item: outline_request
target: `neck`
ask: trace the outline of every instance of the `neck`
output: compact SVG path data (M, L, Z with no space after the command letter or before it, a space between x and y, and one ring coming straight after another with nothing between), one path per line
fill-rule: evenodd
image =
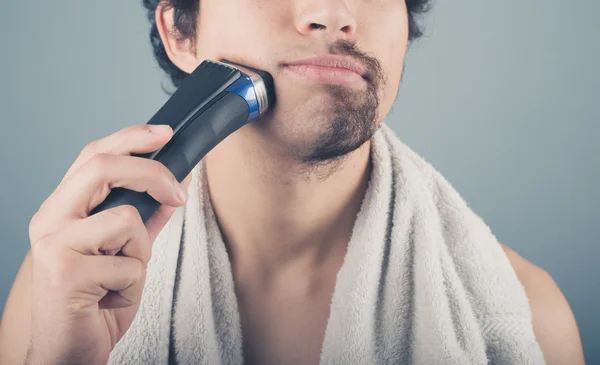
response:
M271 273L289 269L293 270L314 271L326 266L330 258L344 256L366 188L370 172L370 141L335 163L335 166L327 165L311 169L291 158L285 158L280 154L265 150L264 143L249 143L251 133L240 130L223 141L206 156L205 162L211 202L235 271L241 271L255 277L270 278ZM329 169L324 176L322 169Z

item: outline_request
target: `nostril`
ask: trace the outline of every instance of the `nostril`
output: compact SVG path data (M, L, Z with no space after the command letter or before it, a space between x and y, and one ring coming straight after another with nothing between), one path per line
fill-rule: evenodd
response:
M341 31L345 33L349 31L350 27L349 26L345 26L341 28Z
M311 23L310 27L312 28L310 29L325 29L326 27L324 25L315 23Z

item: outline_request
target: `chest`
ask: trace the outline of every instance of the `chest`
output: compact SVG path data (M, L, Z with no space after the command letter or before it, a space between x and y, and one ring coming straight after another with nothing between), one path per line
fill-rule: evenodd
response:
M242 333L244 364L299 364L319 364L321 350L330 313L330 305L335 283L331 280L325 280L317 291L309 292L299 289L295 292L293 287L288 288L284 291L260 296L260 292L246 293L242 295L238 294L238 301Z

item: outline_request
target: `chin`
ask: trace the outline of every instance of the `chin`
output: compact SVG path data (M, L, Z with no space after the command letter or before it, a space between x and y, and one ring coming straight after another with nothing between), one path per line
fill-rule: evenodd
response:
M275 79L277 101L273 108L264 116L250 125L251 133L271 150L294 160L309 164L326 162L347 154L355 150L371 138L378 126L379 99L373 87L359 90L343 86L327 84L313 84L293 82L285 77Z

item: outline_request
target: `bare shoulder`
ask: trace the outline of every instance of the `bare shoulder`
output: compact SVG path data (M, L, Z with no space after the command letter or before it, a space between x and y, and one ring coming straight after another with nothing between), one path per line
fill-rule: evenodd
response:
M526 292L530 303L533 319L533 328L548 365L563 364L580 365L585 363L579 331L572 311L565 297L558 286L549 273L524 258L507 246L501 243L502 247Z

